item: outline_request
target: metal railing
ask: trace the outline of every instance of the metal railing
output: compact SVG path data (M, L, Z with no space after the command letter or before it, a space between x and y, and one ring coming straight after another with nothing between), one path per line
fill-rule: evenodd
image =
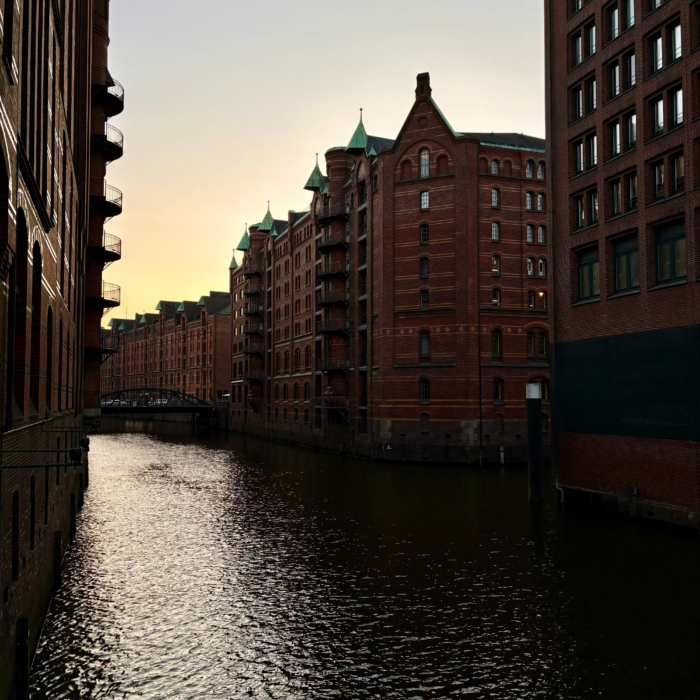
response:
M243 330L244 334L263 334L263 324L248 324L243 326Z
M243 267L243 271L244 275L263 275L263 261L260 259L250 259L244 263Z
M359 366L362 367L366 367L367 365L367 353L363 352L364 353L360 353L360 357Z
M368 398L367 394L361 394L360 396L359 405L360 407L364 407L366 408L368 404Z
M120 286L115 284L102 281L98 278L94 279L87 278L86 283L86 295L89 297L100 298L105 301L119 305L120 301Z
M344 397L332 396L315 397L315 405L319 407L330 409L349 409L349 399Z
M317 323L318 333L331 332L349 332L350 326L350 321L346 319L340 320L322 320Z
M321 371L338 370L347 370L351 365L351 361L347 359L321 358L317 358L317 369Z
M108 69L104 68L92 68L92 83L95 85L101 85L106 87L108 93L123 104L125 92L121 83L112 77Z
M367 314L362 314L360 315L359 324L361 326L366 326L367 324Z
M344 202L341 203L326 205L320 208L318 215L318 219L332 218L337 217L347 217L348 213Z
M347 245L349 242L349 235L345 232L336 232L321 236L318 242L318 249L323 248L341 245Z
M123 149L124 141L124 136L122 132L117 128L110 124L106 124L105 135L106 139L110 142L118 146Z
M243 379L247 381L264 381L265 377L265 374L263 370L244 370Z
M367 254L363 253L359 255L358 260L358 267L360 267L367 264Z
M245 316L254 315L258 315L263 313L264 309L263 304L249 304L244 307L243 312Z
M251 284L245 287L243 292L244 296L251 296L257 294L262 294L264 291L264 286L260 284L256 285Z
M244 354L264 354L265 348L264 344L260 343L252 343L244 345Z
M358 296L365 296L367 293L367 286L365 282L364 284L360 284L358 287Z
M334 290L322 292L317 295L317 301L319 305L349 301L349 292L344 289L339 290Z
M347 274L349 271L349 265L345 262L325 262L317 265L316 272L318 276L329 276L339 274Z
M121 209L123 202L123 195L122 191L115 187L106 183L106 181L102 179L92 178L91 180L90 195L98 197L104 197L106 201L117 206Z
M121 250L122 242L120 238L104 231L103 234L102 247L106 250L117 255L121 256Z

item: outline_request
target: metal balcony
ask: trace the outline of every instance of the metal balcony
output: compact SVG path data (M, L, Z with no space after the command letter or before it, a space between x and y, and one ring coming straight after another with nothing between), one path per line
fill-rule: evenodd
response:
M265 348L264 344L260 343L251 343L244 345L243 351L245 355L257 355L264 356L265 352Z
M98 278L88 278L86 281L86 296L89 301L100 306L106 310L120 306L120 289L119 285L105 282Z
M352 362L348 359L318 358L317 363L317 369L324 372L335 371L342 371L347 372L350 368Z
M349 217L349 211L344 202L341 203L328 206L328 205L321 207L318 213L318 219L319 221L337 218L348 219Z
M322 292L317 295L317 302L319 306L329 306L337 303L348 304L350 295L348 291L344 289L339 290L334 290Z
M244 370L243 377L244 381L254 381L265 382L265 372L262 370L254 370L250 369L248 370Z
M121 248L122 244L121 239L102 230L90 230L88 234L88 247L92 249L92 253L96 256L102 259L104 268L121 259Z
M317 329L319 334L346 333L348 336L350 332L350 321L346 319L340 320L323 320L318 322Z
M243 333L246 335L259 334L263 334L264 330L263 328L263 324L248 324L243 326Z
M258 294L262 294L264 291L264 286L260 284L249 284L244 288L243 292L243 296L247 297L251 297Z
M90 184L90 192L91 208L100 210L104 213L105 219L110 219L121 214L123 209L123 193L117 188L107 184L104 180L93 178Z
M245 262L243 266L243 271L244 277L248 278L256 275L263 276L263 264L262 260L257 259L253 259Z
M263 313L264 309L263 304L249 304L244 307L243 312L245 316L259 315Z
M349 243L349 235L345 232L336 232L321 236L318 240L317 247L319 251L330 250L337 247L347 248Z
M105 105L105 114L106 118L110 118L122 113L124 109L124 89L122 85L112 77L109 71L105 68L92 68L92 97L103 101Z
M317 279L327 279L336 276L348 276L349 272L349 265L344 261L342 262L324 262L317 265L316 272Z
M349 398L332 395L327 396L315 397L315 405L320 408L348 411L350 403Z
M116 161L123 156L124 148L124 135L119 129L107 123L103 133L91 133L91 140L93 148L103 148L105 155L105 163Z

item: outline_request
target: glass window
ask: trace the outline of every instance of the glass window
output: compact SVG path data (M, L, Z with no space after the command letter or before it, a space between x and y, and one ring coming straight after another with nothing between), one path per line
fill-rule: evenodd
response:
M574 119L579 119L583 117L583 96L581 87L578 87L573 90L573 97Z
M586 82L587 94L588 111L591 112L596 109L597 97L597 92L596 88L597 84L595 78Z
M655 234L657 282L668 282L686 279L686 257L685 224L675 224L658 229Z
M427 191L423 191L420 196L421 208L422 210L426 210L429 209L429 192Z
M636 114L631 114L626 117L627 145L628 150L636 147Z
M611 155L615 156L620 154L620 125L619 121L618 121L611 125Z
M500 275L500 256L496 255L492 256L492 274L495 275Z
M535 333L531 331L527 335L527 352L528 356L535 356Z
M538 335L538 355L543 357L547 356L547 336L544 331L540 331Z
M633 87L636 83L636 57L634 53L627 56L626 61L626 71L627 87L629 88Z
M538 276L543 277L547 276L546 275L546 260L541 258L538 261Z
M575 173L578 174L582 173L584 169L583 148L583 143L584 142L580 141L575 144L574 148L575 154Z
M610 38L611 40L616 38L619 34L620 27L619 24L619 13L617 5L609 10L609 16Z
M650 67L651 73L655 73L663 68L663 46L662 37L659 36L651 40L650 45L650 53L651 63Z
M595 25L592 25L587 28L588 52L589 56L594 54L596 50L596 30Z
M430 402L430 381L426 378L422 378L420 381L420 402Z
M501 241L500 240L500 224L497 222L492 222L492 241L497 242Z
M494 401L503 401L503 380L499 379L494 379L493 384L494 397Z
M500 170L498 161L497 160L493 160L491 164L491 174L494 175L499 175Z
M584 300L598 298L600 294L599 259L598 248L587 251L578 254L579 286L579 300Z
M420 261L420 278L429 278L429 259L424 257Z
M526 239L527 243L534 243L534 226L532 225L527 225L526 234Z
M673 192L675 193L679 193L684 191L684 158L683 154L672 156L671 161L672 180Z
M658 135L663 132L664 124L664 103L662 98L659 98L652 103L652 123L653 135Z
M574 199L575 209L574 213L575 217L575 224L576 228L581 228L585 226L585 214L584 199L583 194L579 196Z
M626 25L628 28L633 26L635 23L635 8L634 6L635 0L625 0L625 5L626 13L625 11Z
M421 290L420 295L420 309L429 309L429 294L428 290Z
M582 38L580 34L574 38L574 44L573 48L574 54L574 65L580 64L582 60Z
M664 165L663 161L660 161L652 166L653 186L653 199L659 199L664 197Z
M535 293L533 290L529 290L531 291L528 291L528 308L533 309L535 308Z
M593 224L598 221L598 201L597 190L592 190L589 195L590 215L590 223Z
M538 229L538 238L537 242L540 244L545 244L546 242L546 231L544 226L539 226Z
M673 126L677 126L683 123L683 93L682 88L671 92L671 117Z
M430 175L429 168L429 152L426 148L420 151L420 173L421 177L426 177Z
M494 330L492 333L492 356L501 356L501 334L500 330Z
M539 293L540 307L542 309L546 309L547 307L547 296L545 291L540 291Z
M501 300L500 289L493 289L492 292L492 306L496 307L500 307Z
M614 65L610 67L610 98L616 97L620 92L620 67L618 62Z
M543 180L545 176L544 173L544 164L541 162L538 163L537 172L537 178L541 180Z
M425 331L421 333L421 356L430 356L430 336L429 332Z
M616 215L621 213L621 184L619 180L611 183L611 207L612 215Z
M681 29L680 24L677 24L671 28L669 34L669 48L670 60L673 61L680 59L682 51L681 36Z
M588 138L588 149L589 167L591 168L597 166L597 135L594 134Z
M544 196L542 193L538 193L540 194L537 194L537 210L543 213L544 209Z
M526 177L530 179L533 178L533 162L529 160L526 164Z
M421 224L420 229L420 244L427 244L429 241L429 224Z
M639 288L639 262L638 239L634 236L620 241L613 244L614 265L615 275L615 291L618 292Z
M532 210L533 208L533 194L527 191L526 196L526 210Z
M627 180L628 188L628 197L629 209L632 210L637 208L637 174L633 174L628 176Z
M500 204L500 193L498 189L493 187L491 195L491 200L492 208L499 208Z
M535 262L534 258L526 258L526 263L527 275L531 277L532 276L534 276L534 270Z

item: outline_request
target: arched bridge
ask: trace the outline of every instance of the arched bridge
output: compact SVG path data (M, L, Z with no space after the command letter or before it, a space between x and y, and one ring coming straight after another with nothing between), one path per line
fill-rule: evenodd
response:
M215 408L215 404L185 393L161 388L143 387L137 387L108 393L101 396L101 410L103 415L130 414L139 414L150 413L154 414L185 413L210 414Z

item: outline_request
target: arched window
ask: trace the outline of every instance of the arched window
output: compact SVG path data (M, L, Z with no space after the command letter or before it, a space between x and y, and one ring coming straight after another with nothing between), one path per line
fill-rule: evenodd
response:
M496 255L492 255L492 273L495 277L500 275L500 256Z
M537 210L541 212L543 212L545 208L545 201L544 194L538 192L537 197Z
M538 261L538 276L542 277L546 277L546 260L542 258L541 257Z
M297 382L293 386L293 397L294 401L298 401L299 399L299 387Z
M500 223L498 222L492 222L492 241L496 242L500 242Z
M285 407L283 410L283 421L286 422L287 422L288 416L288 409Z
M305 367L307 371L311 369L311 354L310 349L308 346L305 350Z
M527 191L526 196L526 210L530 211L531 210L533 209L533 193Z
M504 384L502 379L498 378L493 380L493 396L494 402L502 402L504 399Z
M284 356L284 367L285 373L289 373L289 351L285 351Z
M498 188L492 188L491 195L491 200L492 208L500 208L500 192Z
M304 385L304 400L309 402L310 398L310 385L307 381Z
M538 335L538 355L543 357L547 357L547 335L545 331L540 331Z
M374 191L377 191L378 189L378 177L375 173L373 180L373 187Z
M500 307L501 303L501 294L500 289L496 288L495 287L492 291L492 306L495 307Z
M420 295L420 309L429 309L429 290L421 290Z
M487 159L482 157L479 161L479 169L480 173L487 173L488 171L488 163Z
M547 293L544 291L540 291L539 294L539 302L540 300L539 308L543 309L547 309Z
M428 149L422 149L420 153L420 177L428 177L430 173L430 164L429 153Z
M281 357L280 352L276 354L275 362L276 370L277 374L281 374L282 368L281 361Z
M535 333L531 331L527 333L527 356L535 356Z
M534 271L535 267L535 259L533 258L528 257L527 259L526 257L526 266L527 274L529 277L533 277L535 275Z
M491 165L491 174L494 175L499 175L500 171L499 162L496 160L492 160Z
M502 335L500 329L495 329L492 333L492 355L495 357L500 357L502 353Z
M420 335L420 355L423 357L430 357L430 333L427 331L422 331Z
M406 179L411 179L412 175L412 167L410 161L403 161L401 168L401 178L405 180Z
M546 230L544 226L539 226L538 229L538 237L537 242L540 244L545 244L546 242Z
M420 194L420 206L421 210L429 210L429 191L422 191Z
M298 373L301 369L301 351L298 347L295 351L295 372L297 372Z
M279 409L277 408L275 408L274 416L274 420L277 421L279 420Z
M420 241L421 245L426 245L429 241L429 225L426 223L420 225Z
M437 174L443 175L448 173L448 158L444 155L442 155L437 158Z
M534 174L534 165L532 161L527 161L526 166L526 178L532 179Z
M529 289L528 294L528 308L531 309L535 309L535 291Z
M426 256L420 259L420 278L429 278L429 260Z
M420 403L426 404L430 402L430 380L426 377L421 377L419 384L420 398Z
M429 414L423 412L420 416L420 427L422 433L430 433L430 419Z
M294 422L298 422L298 418L299 412L297 408L295 408L294 411Z
M526 238L527 243L531 243L530 244L534 243L534 227L535 226L528 224L526 229L527 233Z
M285 384L283 386L283 400L286 401L288 400L288 386L289 385Z
M537 178L541 180L545 178L545 172L544 168L545 168L544 164L541 160L538 164L537 173Z

